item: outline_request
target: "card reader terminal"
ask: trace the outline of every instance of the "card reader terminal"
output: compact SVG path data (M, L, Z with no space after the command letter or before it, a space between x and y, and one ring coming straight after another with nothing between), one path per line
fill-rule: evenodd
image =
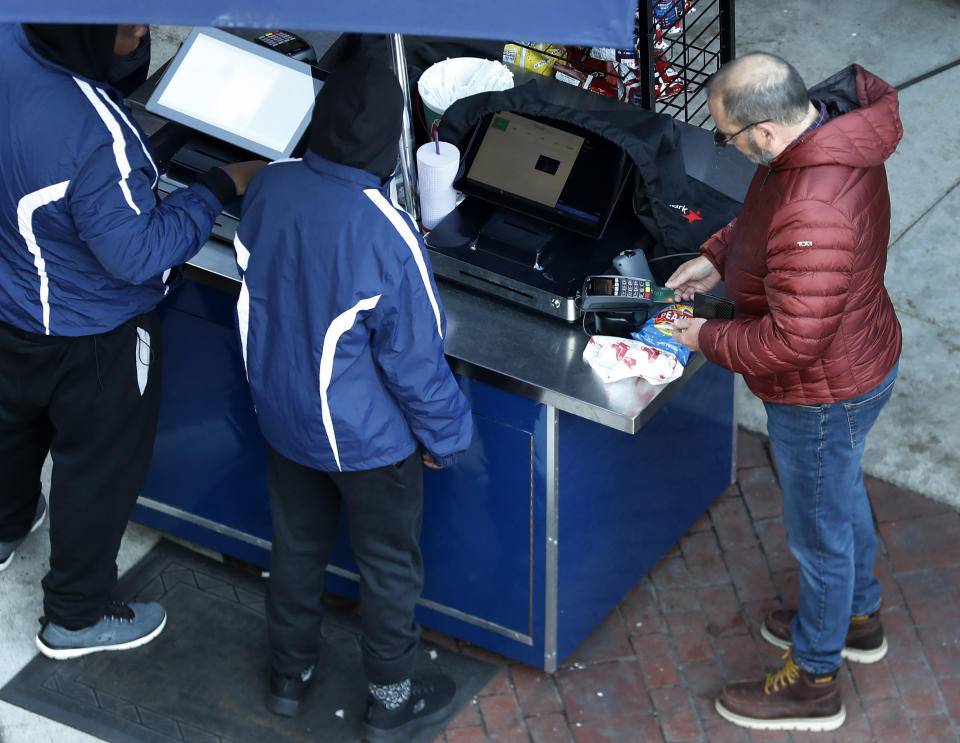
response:
M612 312L619 311L626 312L649 306L652 303L669 303L674 301L674 293L672 289L656 286L648 279L628 276L608 275L596 275L586 277L580 296L580 307L583 312L592 312L601 311Z
M581 308L582 312L607 311L629 311L641 304L653 301L653 285L650 280L631 277L608 275L596 275L586 277L581 294Z
M271 49L294 59L309 62L316 61L312 46L304 39L288 31L276 29L266 32L256 37L256 42Z

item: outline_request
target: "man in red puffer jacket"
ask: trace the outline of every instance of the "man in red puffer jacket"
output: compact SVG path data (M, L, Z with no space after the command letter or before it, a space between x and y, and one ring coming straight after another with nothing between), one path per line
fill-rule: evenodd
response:
M867 434L892 391L902 342L898 320L883 283L890 224L890 203L884 164L902 137L896 90L855 64L808 91L794 67L772 54L748 54L724 66L708 83L708 105L716 126L716 145L731 144L759 165L738 217L702 245L701 256L682 265L665 284L685 300L724 281L725 295L736 303L735 320L690 319L678 323L678 340L718 364L740 374L766 407L770 439L783 493L783 510L789 545L800 566L797 610L777 610L767 617L760 634L771 643L788 650L783 666L759 682L726 685L715 705L721 716L738 725L756 729L833 730L846 719L835 676L843 658L868 664L882 659L887 647L879 617L880 585L872 573L877 541L860 465Z

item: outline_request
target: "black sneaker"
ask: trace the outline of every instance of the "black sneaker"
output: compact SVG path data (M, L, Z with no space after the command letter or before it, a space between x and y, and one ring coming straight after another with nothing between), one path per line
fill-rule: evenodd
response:
M114 651L132 649L146 644L159 635L165 626L166 614L162 606L153 602L144 604L113 601L108 606L102 619L92 626L75 630L69 630L44 618L40 620L43 626L36 638L36 646L45 656L57 660L70 659L101 651Z
M5 570L12 562L17 548L25 541L29 534L37 530L41 525L46 515L47 506L45 497L41 494L37 504L33 521L30 530L21 538L7 542L0 541L0 571Z
M314 666L310 666L296 676L288 676L281 674L275 670L271 671L269 690L265 702L268 709L275 714L286 717L294 717L298 715L301 702L313 678Z
M370 696L362 730L362 739L368 743L407 743L417 731L427 726L440 721L450 712L456 692L456 684L450 676L437 674L433 675L416 676L412 679L410 698L396 710L390 710Z

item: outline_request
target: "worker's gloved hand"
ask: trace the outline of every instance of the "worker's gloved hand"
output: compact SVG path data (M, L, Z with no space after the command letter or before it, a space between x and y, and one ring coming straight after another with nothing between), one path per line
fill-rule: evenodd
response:
M224 171L232 178L236 188L236 193L238 196L243 195L250 181L257 172L263 167L268 164L266 160L253 160L249 161L244 161L221 166Z

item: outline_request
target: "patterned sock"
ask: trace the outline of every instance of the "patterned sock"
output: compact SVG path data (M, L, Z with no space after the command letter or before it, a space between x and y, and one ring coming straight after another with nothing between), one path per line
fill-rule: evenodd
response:
M401 706L410 698L411 690L411 681L408 679L403 681L392 684L380 685L369 683L369 692L375 699L389 710L393 710L397 709Z

